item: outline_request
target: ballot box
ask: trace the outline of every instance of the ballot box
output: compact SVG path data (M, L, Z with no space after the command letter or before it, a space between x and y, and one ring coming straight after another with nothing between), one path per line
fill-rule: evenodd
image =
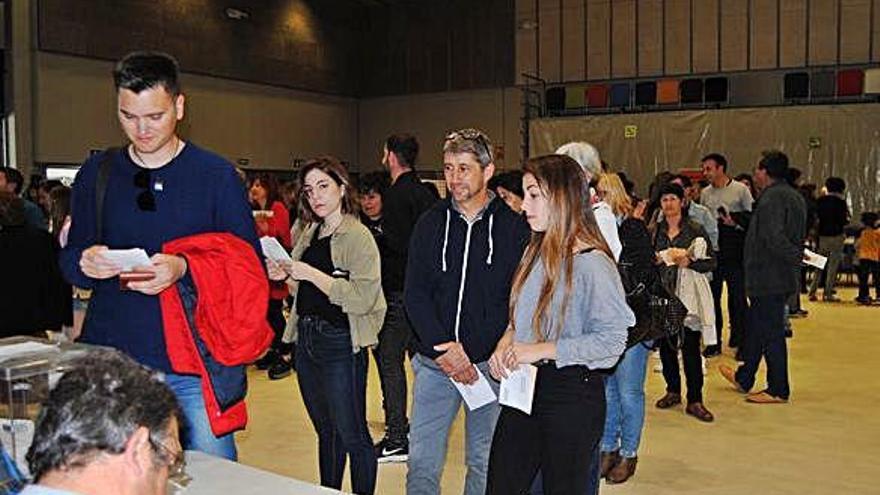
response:
M15 461L21 471L27 476L28 472L25 457L34 435L34 425L42 403L47 399L49 391L57 382L65 371L72 369L75 365L74 361L95 347L82 344L51 342L47 340L28 337L10 337L0 339L0 440L4 449Z

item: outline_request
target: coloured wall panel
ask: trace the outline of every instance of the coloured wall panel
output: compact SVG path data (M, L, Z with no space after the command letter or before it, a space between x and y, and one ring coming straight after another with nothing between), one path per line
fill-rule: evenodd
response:
M720 0L721 32L721 56L720 65L722 71L743 70L748 69L748 43L749 29L748 20L749 0Z

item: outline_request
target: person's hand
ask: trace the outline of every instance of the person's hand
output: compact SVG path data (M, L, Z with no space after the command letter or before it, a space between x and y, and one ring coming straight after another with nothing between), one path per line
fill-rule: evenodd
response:
M691 262L690 258L686 255L676 258L675 261L676 265L681 268L687 268L691 263Z
M290 275L295 280L309 280L311 275L316 270L312 266L304 262L298 261L294 261L283 267Z
M520 364L531 364L544 359L555 359L555 345L553 342L531 343L523 343L515 342L512 346L512 355L510 359L514 361L514 366L508 368L514 370Z
M113 263L103 257L102 253L108 250L108 247L104 245L93 245L82 252L79 264L81 269L86 276L96 279L108 279L116 276L122 271L120 267Z
M147 295L154 295L158 294L179 280L186 273L187 265L185 259L179 256L157 253L150 258L152 265L144 267L137 267L135 271L149 272L154 274L153 279L142 281L133 281L128 283L128 289L137 291Z
M444 373L451 378L459 383L470 384L475 382L477 378L476 371L473 366L462 345L458 342L447 342L434 346L434 350L444 353L434 360Z
M505 335L499 342L489 360L489 369L492 377L499 381L503 378L507 378L509 369L505 363L505 358L513 352L513 339L507 339Z
M279 263L267 258L266 262L268 278L274 281L281 281L287 278L288 274Z
M632 217L645 221L645 215L647 211L648 201L646 200L640 200L635 207L632 213Z
M729 213L726 213L722 215L718 215L724 225L730 226L734 226L737 224Z

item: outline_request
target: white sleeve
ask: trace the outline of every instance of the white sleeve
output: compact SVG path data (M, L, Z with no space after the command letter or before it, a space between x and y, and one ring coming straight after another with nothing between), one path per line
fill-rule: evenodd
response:
M622 250L622 245L619 238L617 222L608 205L600 203L594 206L593 212L602 235L612 252L615 262L619 261L619 257Z

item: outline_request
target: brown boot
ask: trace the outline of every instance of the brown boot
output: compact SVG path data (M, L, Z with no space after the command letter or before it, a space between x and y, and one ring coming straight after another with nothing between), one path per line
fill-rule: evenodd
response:
M605 478L608 474L619 462L621 458L619 452L620 451L614 451L610 452L602 452L600 460L600 478Z
M617 465L607 473L606 481L610 484L618 484L626 482L631 477L635 474L638 456L630 458L622 457Z

